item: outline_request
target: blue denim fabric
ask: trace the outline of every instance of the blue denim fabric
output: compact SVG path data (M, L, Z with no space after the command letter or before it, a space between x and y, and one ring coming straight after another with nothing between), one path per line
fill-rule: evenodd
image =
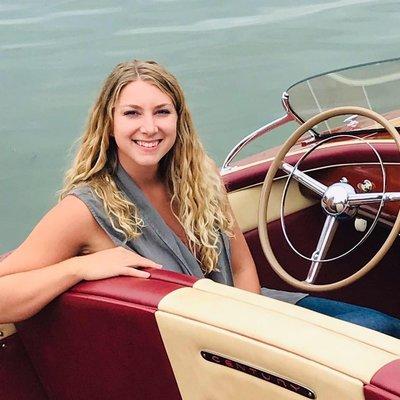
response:
M296 303L296 305L330 316L359 325L387 334L396 338L400 338L400 320L396 318L375 310L368 308L342 302L321 298L311 296L307 296Z

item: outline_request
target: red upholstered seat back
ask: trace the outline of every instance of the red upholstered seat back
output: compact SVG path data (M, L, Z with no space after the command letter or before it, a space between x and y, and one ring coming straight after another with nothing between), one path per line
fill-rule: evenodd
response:
M0 398L8 400L46 400L48 399L21 342L17 333L5 338L0 341Z
M23 399L26 400L47 400L48 398L45 393L42 386L20 339L17 333L13 332L10 336L6 336L0 324L0 399L15 400ZM12 252L10 252L0 255L0 262L8 256Z
M191 286L197 279L170 272L153 270L151 279L120 277L99 281L81 283L57 299L34 317L18 325L19 333L45 389L50 398L59 400L68 399L119 399L149 399L164 398L173 400L181 398L159 332L155 318L155 313L159 302L166 294L185 286Z

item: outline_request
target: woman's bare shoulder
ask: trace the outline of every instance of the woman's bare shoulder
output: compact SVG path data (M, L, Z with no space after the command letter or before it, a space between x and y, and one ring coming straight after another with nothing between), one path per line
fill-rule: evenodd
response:
M98 243L101 242L100 248L112 247L111 241L97 223L85 203L75 196L68 195L44 215L23 243L6 258L1 263L0 276L9 274L38 268L54 264L86 252L85 249L95 247L99 247Z
M85 239L88 235L87 230L93 227L96 223L90 211L83 201L72 195L68 195L50 210L41 220L34 229L28 238L32 236L38 236L38 232L42 238L49 236L49 233L65 240L66 237L76 242L80 242L84 243Z

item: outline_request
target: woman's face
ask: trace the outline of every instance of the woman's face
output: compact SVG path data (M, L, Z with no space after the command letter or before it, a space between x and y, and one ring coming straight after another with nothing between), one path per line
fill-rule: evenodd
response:
M113 135L117 145L118 158L124 167L132 170L145 167L157 169L159 161L165 156L175 143L178 116L170 97L155 86L142 80L137 80L126 85L122 90L115 107L114 114Z

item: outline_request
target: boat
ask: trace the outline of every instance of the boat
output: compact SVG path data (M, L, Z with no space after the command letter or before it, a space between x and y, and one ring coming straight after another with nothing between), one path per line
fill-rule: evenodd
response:
M153 399L185 400L236 399L400 400L400 340L360 326L339 320L277 300L213 282L164 270L152 270L150 279L123 277L80 283L57 298L31 319L14 324L0 324L0 397L8 400ZM400 58L336 70L306 79L291 86L281 97L285 114L247 136L230 151L220 170L233 210L253 254L262 286L279 290L308 292L314 295L371 307L400 318L399 230L400 168L400 107L397 99L400 86ZM282 128L292 125L292 133L283 144Z

